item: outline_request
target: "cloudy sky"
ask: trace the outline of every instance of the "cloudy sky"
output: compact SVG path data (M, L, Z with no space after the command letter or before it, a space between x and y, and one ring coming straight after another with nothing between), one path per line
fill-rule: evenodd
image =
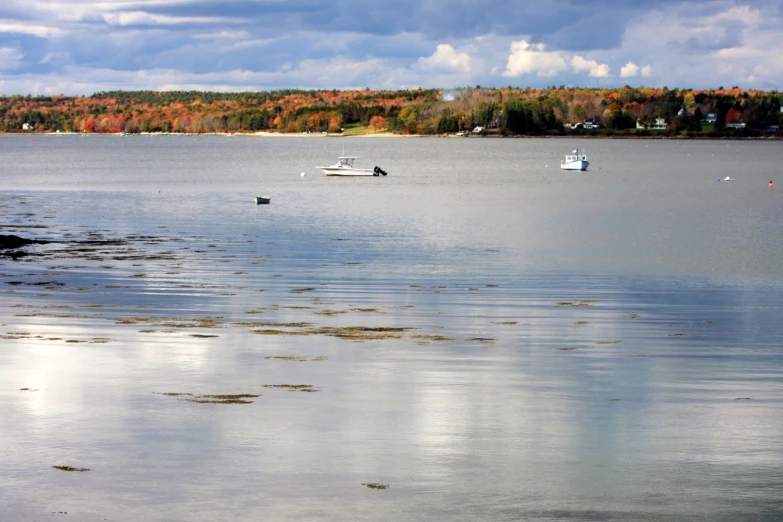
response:
M482 86L608 86L731 87L783 90L783 0L168 0L1 0L0 5L0 94L83 94L116 89L187 89L229 91L289 88L390 88Z

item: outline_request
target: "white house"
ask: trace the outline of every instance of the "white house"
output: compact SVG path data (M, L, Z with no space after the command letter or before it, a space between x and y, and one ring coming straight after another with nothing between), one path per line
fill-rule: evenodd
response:
M705 122L711 123L715 123L717 120L717 114L715 113L708 113L705 119Z
M739 122L741 123L728 123L726 124L726 128L737 129L741 129L746 127L746 123Z
M28 123L23 123L22 126L22 130L26 131L30 130L34 130L34 126Z
M485 132L486 128L481 126L477 126L471 131L474 133L480 133Z
M668 126L664 118L656 118L654 123L644 123L637 119L637 123L636 125L637 129L666 129Z
M691 113L684 107L683 107L678 111L677 116L691 116Z
M598 120L585 120L587 121L570 124L565 124L572 129L594 129L602 127L602 123Z

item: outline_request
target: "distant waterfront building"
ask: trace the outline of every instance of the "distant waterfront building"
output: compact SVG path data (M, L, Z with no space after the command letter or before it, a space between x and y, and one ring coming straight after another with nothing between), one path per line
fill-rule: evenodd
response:
M717 114L715 113L708 113L705 119L705 122L711 123L715 123L717 120Z
M677 116L681 117L684 116L691 116L691 114L688 110L687 108L683 107L678 111Z
M742 122L738 122L740 123L728 123L726 124L726 128L737 129L741 129L746 127L746 123Z
M23 123L22 126L22 130L26 131L33 130L34 130L34 126L28 123Z
M645 123L638 119L636 125L637 129L666 129L668 126L664 118L656 118L654 123Z
M572 129L594 129L602 127L602 123L598 120L592 119L594 120L587 120L583 122L579 122L572 124L565 124Z

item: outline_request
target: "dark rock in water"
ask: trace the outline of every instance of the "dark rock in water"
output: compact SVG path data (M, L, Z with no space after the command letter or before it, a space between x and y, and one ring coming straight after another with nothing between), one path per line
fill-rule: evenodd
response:
M0 256L13 259L15 260L27 256L28 252L18 249L31 244L43 244L48 243L48 241L27 239L12 235L0 235Z
M44 241L27 239L12 235L0 235L0 250L9 249L14 249L29 245L29 244L44 243Z

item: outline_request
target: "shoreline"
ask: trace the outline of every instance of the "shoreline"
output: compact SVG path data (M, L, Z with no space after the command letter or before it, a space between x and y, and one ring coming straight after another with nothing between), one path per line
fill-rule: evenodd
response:
M445 138L502 139L575 139L603 140L607 139L628 140L702 140L709 141L720 140L735 141L740 140L763 141L783 141L783 136L770 135L766 136L683 136L649 135L645 136L635 135L603 135L574 134L568 135L501 135L489 134L485 135L441 134L426 135L422 134L396 134L388 132L382 133L354 134L332 133L282 133L276 132L198 133L156 132L131 133L42 132L0 132L0 136L71 136L94 137L160 137L164 136L187 137L221 136L226 137L296 138Z

